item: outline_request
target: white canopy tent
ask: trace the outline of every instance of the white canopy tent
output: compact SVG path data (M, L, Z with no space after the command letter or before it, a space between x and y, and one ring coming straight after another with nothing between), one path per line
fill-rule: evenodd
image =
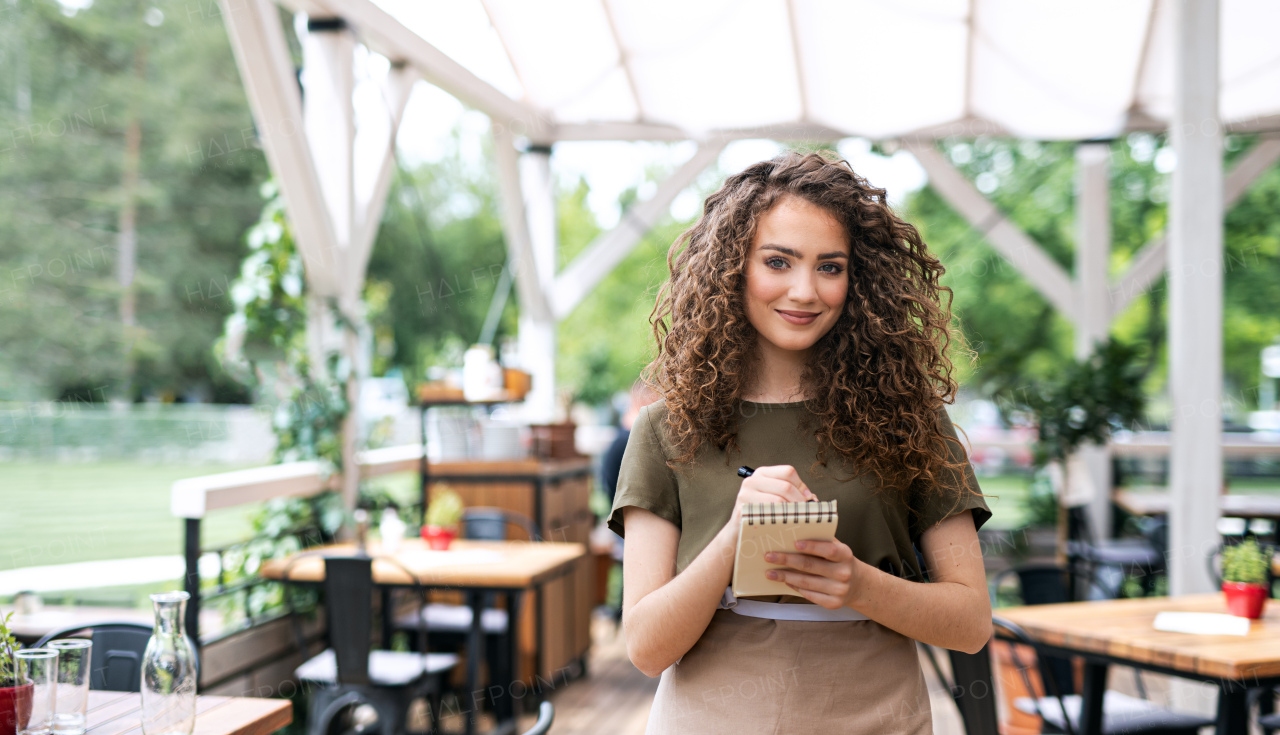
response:
M1029 3L1013 0L541 0L280 0L298 16L303 41L305 101L300 93L277 9L270 0L222 0L223 13L270 165L281 182L316 303L331 297L348 320L359 322L359 294L394 163L393 145L411 85L419 76L490 116L520 307L520 353L535 377L528 416L544 421L553 415L556 326L607 274L730 140L752 138L831 141L857 135L905 147L919 160L934 187L1077 328L1077 354L1086 355L1127 302L1169 270L1172 427L1171 589L1175 594L1210 589L1203 553L1216 544L1217 496L1221 482L1222 212L1280 156L1280 140L1266 137L1224 178L1221 165L1222 131L1280 132L1280 5L1268 0L1084 0ZM938 138L979 134L1078 141L1078 242L1073 276L1002 215L933 145ZM552 143L573 140L694 140L698 147L690 159L559 274L550 162ZM1110 275L1107 140L1134 130L1169 131L1177 154L1168 237L1150 243L1117 278ZM392 62L376 105L357 105L353 71L357 43ZM355 353L355 338L313 308L313 345ZM1089 485L1109 488L1106 449L1080 453ZM1096 530L1109 527L1109 497L1098 491L1090 507ZM356 476L350 472L343 487L354 500ZM347 452L354 458L354 431L348 431Z

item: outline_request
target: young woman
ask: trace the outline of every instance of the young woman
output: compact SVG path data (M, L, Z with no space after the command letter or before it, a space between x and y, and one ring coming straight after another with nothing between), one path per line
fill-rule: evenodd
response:
M706 200L702 218L675 243L669 257L670 277L651 316L658 352L645 374L663 399L643 409L628 439L609 526L625 538L623 619L630 659L643 673L662 677L649 718L648 733L930 733L932 712L914 641L975 653L991 637L990 611L976 530L991 516L944 407L957 392L948 357L950 291L938 283L943 270L913 227L895 216L884 196L839 160L791 153L751 166ZM744 614L729 590L742 503L838 500L836 541L802 543L773 559L794 595L764 598ZM734 472L741 464L757 468L744 480ZM924 582L916 550L922 554L930 583Z

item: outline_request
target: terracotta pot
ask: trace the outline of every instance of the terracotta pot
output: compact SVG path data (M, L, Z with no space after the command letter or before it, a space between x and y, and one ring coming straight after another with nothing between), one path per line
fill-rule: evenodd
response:
M24 727L31 715L34 684L28 684L21 686L0 688L0 733L10 733L15 732L17 723L21 722Z
M447 550L450 544L457 534L457 527L446 527L431 525L427 525L422 528L421 534L423 539L427 542L430 549L435 550Z
M1223 582L1222 589L1225 595L1229 614L1250 619L1259 619L1262 615L1268 595L1268 589L1266 585L1249 583Z

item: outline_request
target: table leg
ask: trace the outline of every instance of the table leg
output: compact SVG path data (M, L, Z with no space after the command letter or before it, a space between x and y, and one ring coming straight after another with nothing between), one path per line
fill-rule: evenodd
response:
M507 590L506 594L508 613L508 623L504 643L507 649L498 657L503 663L503 670L494 677L502 688L494 702L494 708L500 731L509 725L510 731L515 732L516 710L513 689L520 677L519 656L519 611L522 599L521 590Z
M479 701L477 697L478 671L483 659L484 636L482 626L483 596L479 591L471 590L466 593L472 613L472 618L468 641L467 686L471 702L469 715L465 724L465 735L473 735L475 731L475 723L479 713Z
M381 590L381 648L389 651L392 647L392 638L394 622L394 598L392 589L384 585Z
M1078 731L1083 735L1100 735L1103 731L1104 698L1107 686L1108 665L1104 663L1097 663L1086 661L1084 666L1081 714L1081 726Z
M1249 731L1249 712L1247 695L1248 689L1242 682L1228 681L1220 681L1216 731L1217 735L1246 735Z

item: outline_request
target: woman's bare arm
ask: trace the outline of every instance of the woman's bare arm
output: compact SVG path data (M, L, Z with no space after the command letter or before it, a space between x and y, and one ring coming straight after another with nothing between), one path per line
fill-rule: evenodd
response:
M828 608L847 606L904 635L927 644L972 653L981 650L991 636L991 610L980 546L970 511L954 515L923 533L920 542L931 582L925 585L890 575L855 558L848 546L840 542L803 542L803 552L780 554L775 560L797 571L782 571L780 578L809 600Z
M676 525L640 507L625 507L623 519L626 542L624 549L623 620L629 657L638 670L654 678L686 653L699 639L714 615L725 588L730 583L736 550L741 505L747 502L803 502L815 497L791 466L769 466L759 468L741 484L732 517L701 553L678 576L675 571L680 530Z
M698 557L679 575L675 574L676 555L680 532L674 524L645 509L629 507L624 510L626 541L624 549L623 621L629 658L637 668L648 676L655 677L687 652L701 636L714 614L731 574L737 538L728 523Z

